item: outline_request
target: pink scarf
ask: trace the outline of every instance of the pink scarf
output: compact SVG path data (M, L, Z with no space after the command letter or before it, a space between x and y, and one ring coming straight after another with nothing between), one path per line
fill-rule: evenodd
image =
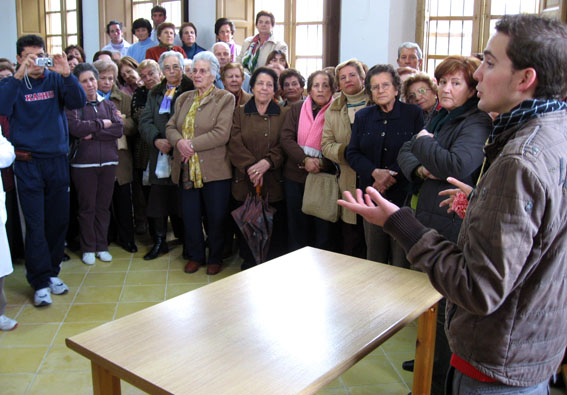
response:
M314 119L313 117L312 102L311 96L308 96L302 106L299 119L298 132L298 143L303 149L305 154L312 157L321 157L321 142L323 130L325 112L332 102L333 98L324 106L320 110Z

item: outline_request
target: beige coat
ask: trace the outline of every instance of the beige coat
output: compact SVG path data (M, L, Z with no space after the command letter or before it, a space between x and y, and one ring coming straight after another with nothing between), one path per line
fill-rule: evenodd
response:
M230 92L214 88L213 92L201 102L195 116L195 136L192 140L193 146L199 157L203 182L231 179L232 175L231 165L228 157L227 146L231 131L235 97ZM183 139L182 132L186 116L198 91L194 90L183 93L176 101L174 114L166 124L166 137L174 148L174 158L172 162L171 178L175 185L179 183L182 156L177 147L179 140Z
M286 43L282 41L278 41L274 39L274 36L273 36L268 40L260 47L260 51L257 63L256 68L264 66L266 63L267 58L270 53L275 50L280 50L285 53L287 58L289 58L288 51L288 47ZM251 36L246 38L244 42L241 50L237 58L237 62L242 64L242 61L249 47L255 36ZM245 68L249 72L249 71Z
M351 136L351 126L347 110L346 96L342 93L330 106L326 112L321 145L323 155L327 158L338 164L340 168L339 187L341 195L345 191L349 191L354 194L356 189L356 174L346 160L345 155L345 151L349 144ZM356 224L356 214L349 210L341 207L341 218L345 223Z
M116 171L116 175L119 185L124 185L133 181L133 166L131 150L127 142L127 137L134 135L136 132L135 124L131 116L131 97L119 90L118 86L113 86L110 97L110 99L115 105L122 115L123 122L123 136L118 141L118 148L119 162Z

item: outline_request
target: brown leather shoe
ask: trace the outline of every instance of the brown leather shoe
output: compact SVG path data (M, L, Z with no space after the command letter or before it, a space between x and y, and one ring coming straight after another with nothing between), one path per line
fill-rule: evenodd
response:
M221 265L219 264L214 264L214 263L208 265L206 273L208 275L215 275L219 273L221 269Z
M193 273L197 271L199 269L200 263L193 261L188 261L184 269L185 272L188 273Z

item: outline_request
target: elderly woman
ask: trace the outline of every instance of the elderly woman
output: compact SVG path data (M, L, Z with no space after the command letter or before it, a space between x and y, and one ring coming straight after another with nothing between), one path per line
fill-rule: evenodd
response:
M138 62L134 59L128 56L123 56L118 63L118 81L120 88L120 90L132 98L134 92L138 86L142 82L137 71L138 66Z
M142 139L139 133L133 136L131 145L132 149L133 163L132 202L133 200L135 230L137 234L145 234L148 230L146 202L149 194L149 186L145 186L143 182L143 173L148 168L150 146ZM143 84L135 89L131 104L131 115L136 127L136 131L138 128L140 115L145 107L149 91L156 85L160 83L163 77L159 64L152 59L142 60L137 70ZM154 235L153 227L150 233Z
M113 193L111 210L112 214L109 231L109 240L114 240L128 252L138 252L135 244L134 235L132 209L131 184L133 178L132 163L132 157L126 137L134 135L136 131L131 115L131 97L119 89L115 83L118 73L118 68L114 62L105 60L97 60L93 65L98 71L98 94L113 102L123 120L123 135L118 141L118 155L119 159L116 171L116 180Z
M427 126L403 146L398 156L398 163L404 175L415 184L420 185L420 189L415 216L426 226L435 229L449 240L456 242L463 221L454 213L447 213L446 207L438 207L444 197L438 195L440 191L454 187L445 180L449 177L454 177L469 185L475 185L484 156L483 147L491 129L492 123L489 115L477 108L476 83L472 75L480 64L479 60L473 57L449 56L436 67L435 74L439 87L439 102L442 108L434 117ZM442 392L445 375L449 367L450 351L444 332L444 299L439 308L434 369L433 374L432 392Z
M248 194L254 194L257 186L261 187L261 196L277 209L274 218L274 226L268 256L268 260L285 253L285 208L283 200L283 193L281 173L284 157L279 140L280 129L287 109L280 108L273 99L277 85L277 76L274 71L268 68L262 67L256 69L251 78L251 84L253 95L252 99L235 110L229 146L229 157L235 169L232 184L232 194L238 206L242 205ZM243 236L238 234L240 255L244 260L241 267L245 269L254 266L255 262L251 252Z
M171 23L167 22L163 22L158 26L156 31L159 44L157 46L150 48L146 51L145 59L152 59L158 61L163 53L167 51L175 51L181 53L183 57L188 57L183 49L183 48L174 45L175 33L175 25Z
M220 18L215 22L215 26L214 30L218 42L224 42L228 44L230 48L230 62L236 62L237 57L241 50L241 46L237 45L234 41L235 26L232 20L225 18Z
M420 72L412 75L403 82L402 95L407 103L419 105L424 113L424 125L427 125L437 111L441 109L437 96L438 92L438 88L436 83L429 75Z
M350 142L346 150L346 160L359 177L359 187L364 191L368 186L372 186L398 205L403 205L407 195L408 182L400 172L396 160L398 152L402 145L423 128L423 114L418 106L400 102L399 95L401 84L399 76L391 65L376 65L369 70L365 78L365 89L374 104L359 110L355 115ZM397 266L409 267L402 248L378 226L364 220L363 224L367 249L367 259L384 263L391 263Z
M75 67L73 72L81 84L87 96L87 104L80 110L66 110L70 135L79 140L78 146L75 152L71 153L71 178L76 188L78 197L78 216L80 231L80 242L83 253L82 260L85 264L91 265L95 263L95 256L105 262L111 261L112 257L108 251L108 228L110 221L110 206L112 198L116 169L119 159L118 154L117 139L122 136L123 121L114 104L108 100L102 100L97 94L97 80L99 73L91 64L81 63Z
M181 25L179 31L179 35L183 43L182 47L185 53L185 57L189 59L193 59L195 55L206 50L196 43L197 34L197 30L194 24L190 22L186 22Z
M258 35L246 38L243 44L242 49L237 59L248 72L252 73L258 67L265 66L268 55L274 50L280 50L286 55L288 51L288 47L285 42L276 40L273 36L273 29L275 25L275 18L272 13L265 11L260 11L256 16L255 24L258 30Z
M235 63L227 63L221 70L221 80L224 86L224 88L235 96L235 108L248 102L252 96L252 95L246 92L242 88L245 74L242 65Z
M340 96L333 102L326 114L322 140L321 144L323 155L338 165L340 169L339 188L341 195L345 191L355 192L357 181L356 173L347 161L345 153L351 139L351 129L355 119L356 112L366 107L369 99L364 87L365 72L363 64L354 58L337 65L335 72L335 80L341 92ZM341 208L340 215L341 219L342 249L343 254L361 257L365 257L364 235L361 218L349 210Z
M144 256L144 260L151 260L168 251L166 240L167 222L167 216L171 217L172 225L175 234L182 235L182 227L180 213L179 191L172 181L170 176L161 171L156 172L156 166L160 157L160 165L169 163L173 149L166 136L166 124L174 114L176 101L181 94L194 88L193 82L183 74L183 57L180 53L173 51L167 51L160 56L159 63L165 79L150 90L145 107L139 118L139 131L141 136L150 147L148 171L149 175L150 191L147 204L147 216L154 232L154 247Z
M308 89L309 95L305 101L291 105L282 127L280 142L287 157L283 171L288 224L288 241L290 250L295 250L308 245L329 250L333 250L333 241L331 235L332 223L319 218L305 214L301 211L307 173L317 173L321 171L328 171L335 168L328 159L323 158L321 150L321 140L325 115L331 103L333 94L335 90L334 81L328 73L320 70L311 74L308 79Z
M172 164L172 181L179 186L181 194L183 217L185 229L185 243L189 256L189 260L185 267L185 272L192 273L198 270L199 266L206 264L204 235L202 229L202 216L206 215L209 252L207 274L212 275L216 274L221 270L224 239L223 224L228 213L230 190L231 169L227 153L227 145L230 135L234 105L234 96L225 90L216 89L213 84L220 69L218 61L212 52L205 51L196 55L193 60L193 73L196 90L188 92L181 96L175 106L176 111L168 123L166 132L168 141L174 149L174 156Z
M305 80L303 76L295 69L289 69L289 68L281 72L279 78L279 82L282 101L280 104L283 107L285 107L298 102L299 102L305 99L303 93L305 85Z

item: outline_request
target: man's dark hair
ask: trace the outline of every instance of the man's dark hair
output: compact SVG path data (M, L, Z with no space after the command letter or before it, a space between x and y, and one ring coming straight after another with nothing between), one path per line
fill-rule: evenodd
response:
M499 20L496 25L497 32L504 34L510 38L506 51L507 55L512 62L514 69L519 70L531 67L535 69L537 77L537 86L535 92L535 98L548 99L563 99L567 94L567 28L558 21L534 15L522 14L518 15L508 15Z
M40 47L45 50L45 44L43 38L37 35L31 34L22 36L18 39L16 44L17 48L17 55L20 57L25 47Z
M144 18L139 18L134 21L132 25L132 29L131 30L132 34L135 34L135 30L141 28L146 28L148 32L148 35L151 35L152 30L152 26L150 21Z
M112 20L106 25L106 33L109 34L110 34L110 27L113 25L119 25L121 31L123 28L123 23L118 21Z
M104 54L109 55L112 59L112 52L108 50L103 50L101 51L97 51L93 56L93 63L99 59L100 55Z
M167 13L165 8L161 6L154 6L151 10L151 14L153 15L155 13L163 13L164 17L167 17Z
M220 18L215 22L215 26L214 29L215 35L218 35L220 28L225 25L229 25L232 34L234 35L235 31L235 26L232 20L222 17L224 18Z
M281 90L283 91L284 87L285 80L288 78L292 77L296 77L301 87L304 88L305 86L305 79L297 70L292 68L289 68L282 71L279 78L279 82Z

